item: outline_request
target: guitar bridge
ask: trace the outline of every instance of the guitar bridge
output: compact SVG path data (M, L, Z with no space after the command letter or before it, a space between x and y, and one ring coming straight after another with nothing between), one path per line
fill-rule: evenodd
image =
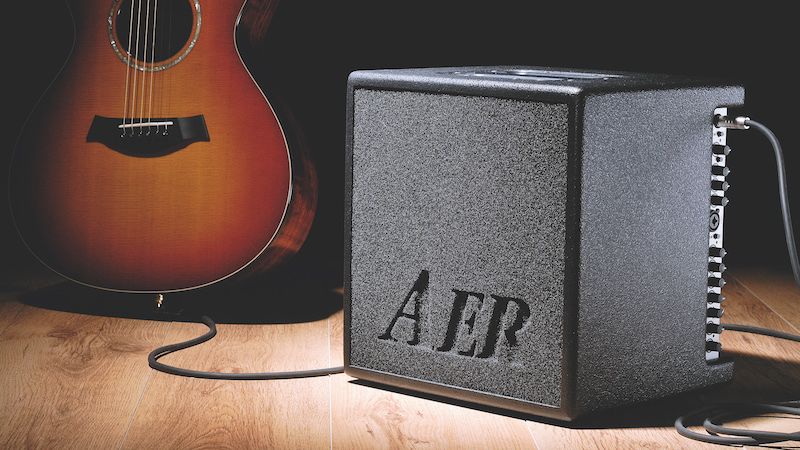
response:
M129 121L118 118L109 118L101 116L94 117L86 138L87 142L96 142L104 144L109 148L129 156L142 157L154 157L163 156L180 150L195 142L209 142L210 139L203 115L182 118L154 118L146 121L134 118Z

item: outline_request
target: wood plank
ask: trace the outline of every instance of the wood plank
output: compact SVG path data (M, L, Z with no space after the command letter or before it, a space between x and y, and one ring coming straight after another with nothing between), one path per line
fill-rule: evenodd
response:
M726 300L723 304L724 312L722 322L753 325L793 333L798 332L792 324L784 317L776 312L767 302L773 305L780 305L793 302L794 298L788 295L782 296L780 292L772 291L768 296L754 295L750 282L740 282L740 274L725 276L729 281L723 290ZM723 332L723 345L741 354L763 355L770 357L794 359L798 349L797 345L789 341L752 334L736 332Z
M258 381L229 381L186 378L155 372L150 380L122 448L328 448L330 441L329 401L330 385L326 377L290 380ZM283 325L219 325L217 337L207 343L163 358L162 362L198 370L241 372L259 372L271 370L294 370L325 366L329 361L328 324L327 318L313 322ZM204 332L206 327L197 324L171 323L167 342L172 343L192 338Z
M681 448L714 449L719 447L713 445L689 440L677 434L673 427L676 418L700 407L703 395L702 391L688 393L668 398L601 411L571 423L532 418L527 424L539 447L544 449L589 448L639 449L646 448ZM690 427L699 432L701 427Z
M542 449L662 449L672 448L693 449L719 449L719 446L689 440L677 434L673 429L664 427L626 428L594 429L571 429L534 422L528 422L537 444Z
M75 314L23 306L18 316L0 337L0 424L0 448L110 448L119 446L126 427L144 387L149 369L146 362L147 352L162 341L165 329L162 323Z
M800 345L789 341L759 335L729 331L725 331L722 335L723 349L737 361L734 382L723 390L722 394L729 400L753 400L769 401L790 400L800 398ZM728 323L748 324L793 333L797 333L793 326L767 306L738 280L738 276L729 276L730 281L724 291L727 298L723 305L724 309L723 324ZM794 300L789 297L771 297L772 304Z
M800 399L800 345L793 342L753 334L725 331L722 335L724 348L736 362L736 370L733 382L720 388L713 399L723 401L735 401L779 402ZM740 277L741 272L725 276L732 281L725 288L726 300L724 304L725 312L723 323L749 324L792 333L798 332L782 315L776 314L775 310L785 310L782 306L797 299L778 291L771 291L768 298L753 295L750 283L755 282L761 285L771 279L781 279L780 275L762 271L764 279L748 275ZM797 418L785 419L770 416L749 418L729 424L740 428L791 432L797 432ZM740 279L751 280L745 285Z
M53 311L20 304L11 293L0 296L0 440L0 448L36 447L99 448L275 447L280 448L448 447L475 448L713 448L677 436L670 420L705 401L775 401L800 398L800 346L791 342L729 331L723 334L724 349L737 360L734 382L669 399L607 412L604 419L568 424L530 417L530 421L361 384L344 375L302 380L242 382L185 379L151 371L146 367L146 355L155 346L196 336L204 331L201 325L108 318ZM243 371L290 369L342 364L342 312L327 319L293 325L220 325L218 338L197 348L167 357L164 361L199 369ZM797 299L790 277L764 273L738 272L727 277L724 323L744 323L794 332L791 303ZM797 419L762 417L732 422L733 426L790 431L797 427Z
M395 392L371 386L355 384L353 378L345 375L331 376L332 390L332 448L337 449L366 448L480 448L485 449L536 448L523 420ZM341 363L342 347L342 311L331 317L331 353L334 364Z
M735 270L732 274L726 274L726 278L735 278L772 310L784 319L793 325L794 329L793 333L800 333L800 289L795 283L792 274L768 269Z

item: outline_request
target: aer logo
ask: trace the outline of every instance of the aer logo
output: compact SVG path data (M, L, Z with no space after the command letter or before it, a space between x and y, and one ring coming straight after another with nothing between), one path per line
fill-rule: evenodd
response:
M440 352L446 352L468 357L481 358L493 358L499 346L505 346L503 353L507 359L512 360L514 347L519 345L517 334L530 318L530 308L524 301L511 297L452 289L452 304L443 340L433 345L425 344L427 348ZM431 323L421 317L421 311L431 309L423 307L428 300L429 272L423 269L384 332L378 338L382 340L405 343L411 346L422 346L420 337L428 331L423 329L423 323ZM479 322L485 326L478 327Z

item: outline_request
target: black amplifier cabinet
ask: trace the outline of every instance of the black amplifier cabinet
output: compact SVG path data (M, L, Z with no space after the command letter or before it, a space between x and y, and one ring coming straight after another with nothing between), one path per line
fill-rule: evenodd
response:
M732 364L719 359L720 289L722 282L722 230L727 152L724 131L715 129L711 118L725 107L743 104L744 88L729 83L661 75L578 71L525 67L473 67L361 71L352 73L348 80L345 297L345 361L347 374L363 379L512 410L570 420L589 411L670 395L731 379Z

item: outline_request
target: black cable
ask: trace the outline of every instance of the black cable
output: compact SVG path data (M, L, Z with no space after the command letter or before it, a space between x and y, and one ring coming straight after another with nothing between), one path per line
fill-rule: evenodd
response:
M684 437L703 442L726 445L757 445L791 441L800 441L800 431L791 433L763 431L725 427L719 424L725 421L771 413L776 413L800 416L800 402L787 402L774 404L752 403L723 403L703 408L676 419L675 424L676 431ZM696 432L688 429L687 422L702 420L706 433Z
M800 401L770 404L760 403L723 403L703 408L677 418L674 425L677 432L683 436L695 440L710 443L728 445L757 445L791 441L800 441L800 431L792 433L763 431L758 430L733 428L722 426L722 422L771 413L777 413L800 416ZM757 334L800 342L800 335L792 334L770 329L746 325L732 324L724 324L723 330ZM687 422L702 420L706 433L692 431L686 427Z
M162 346L152 351L148 356L148 362L150 367L156 370L174 375L181 376L208 379L233 380L267 380L301 378L321 376L342 373L344 368L340 366L327 368L293 371L254 373L231 373L199 371L171 366L157 361L168 354L201 344L216 336L217 331L215 322L209 316L201 316L200 321L208 327L208 331L201 336L179 343Z
M780 202L782 210L783 221L786 243L795 282L800 287L800 264L796 247L788 199L788 191L784 161L781 145L774 133L764 125L751 119L746 119L744 124L762 133L769 141L773 148L776 159Z
M695 440L709 443L727 445L758 445L792 441L800 441L800 431L790 433L731 428L722 426L722 422L771 413L777 413L800 416L800 401L768 404L762 403L727 403L714 405L697 410L676 419L674 426L679 435ZM772 131L761 123L747 118L743 123L761 133L768 139L774 150L777 167L780 201L781 205L786 243L795 282L800 287L800 270L788 200L788 192L784 162L781 145ZM723 324L723 330L757 334L799 342L800 336L776 330L742 324ZM687 428L687 422L701 420L706 433L692 431Z
M792 334L776 330L747 325L735 324L723 324L722 326L723 330L727 330L747 333L758 334L793 341L800 342L800 335Z

